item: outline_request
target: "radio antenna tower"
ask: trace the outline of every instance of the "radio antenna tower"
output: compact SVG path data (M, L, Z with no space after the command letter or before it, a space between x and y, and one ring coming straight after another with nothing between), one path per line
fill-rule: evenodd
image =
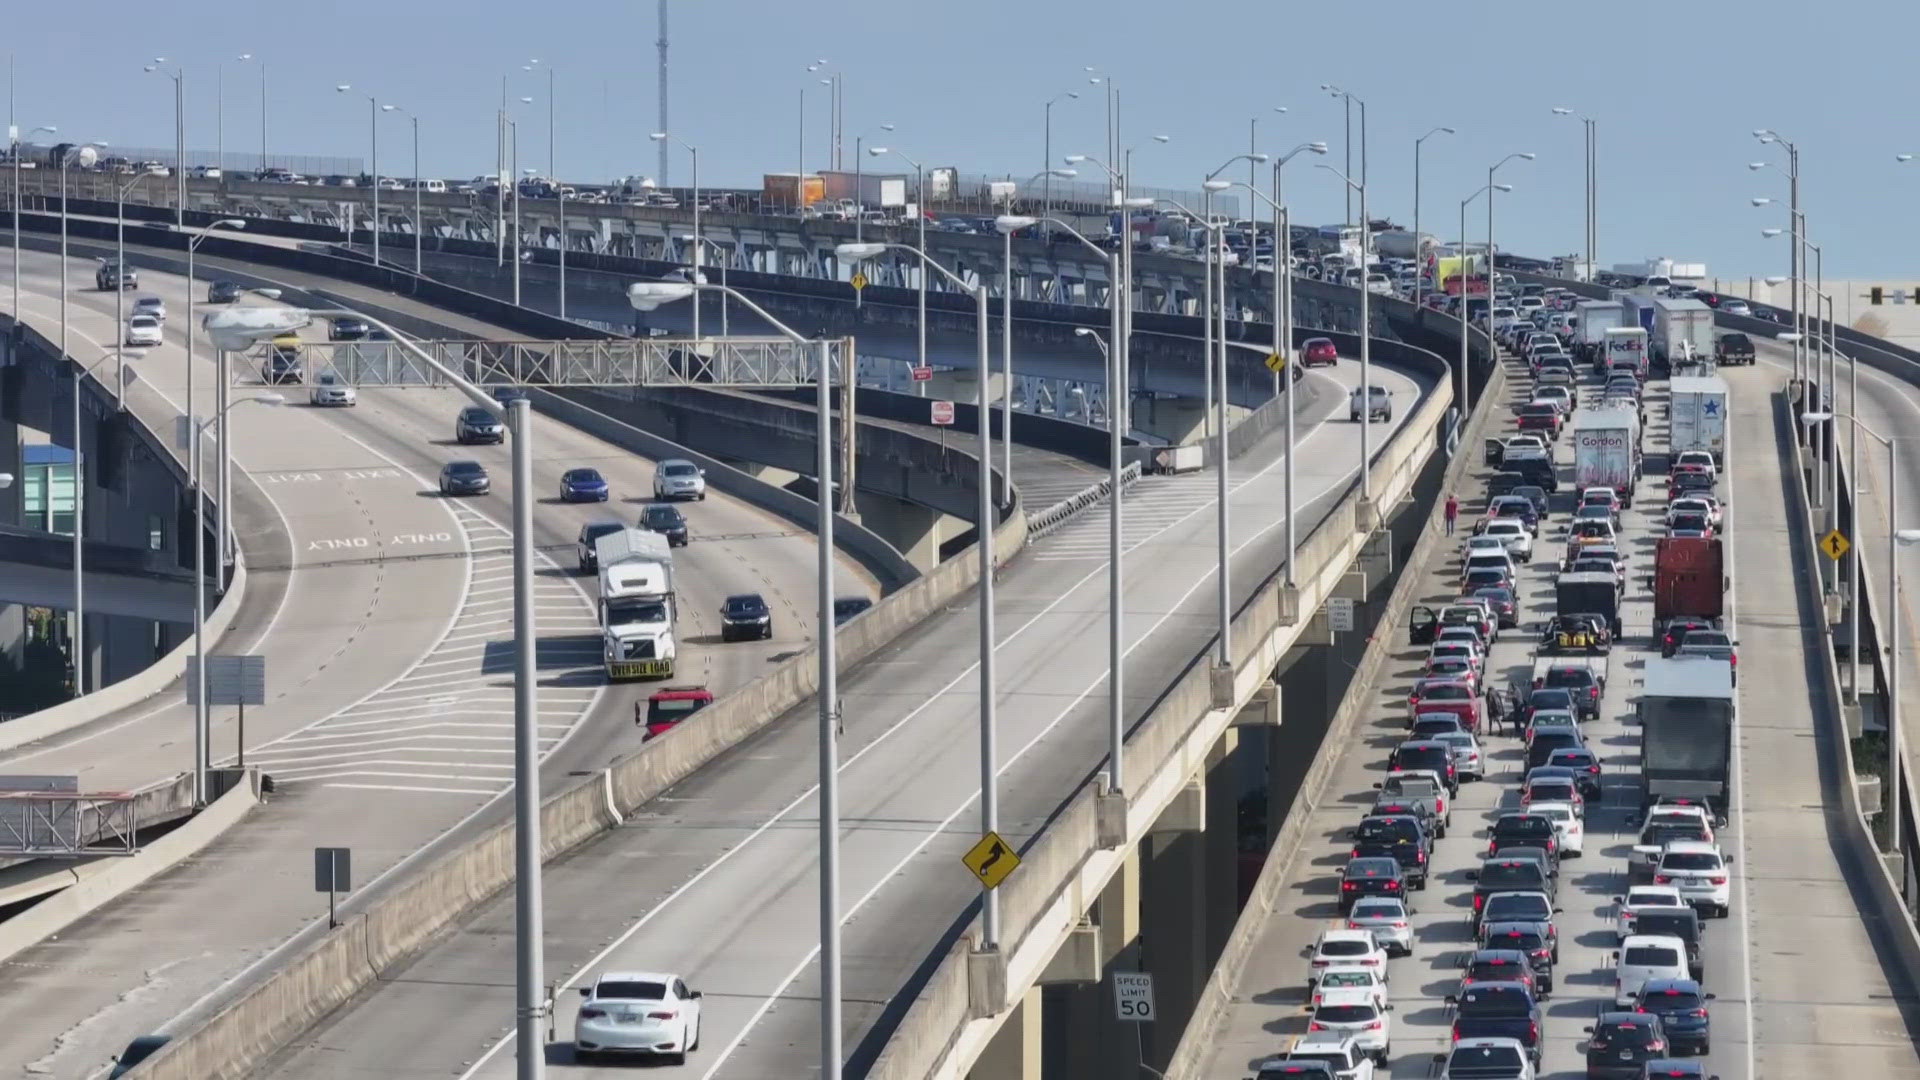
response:
M659 132L672 132L669 122L668 37L668 0L658 0L658 88ZM669 146L667 140L662 139L658 145L658 186L663 189L669 188Z

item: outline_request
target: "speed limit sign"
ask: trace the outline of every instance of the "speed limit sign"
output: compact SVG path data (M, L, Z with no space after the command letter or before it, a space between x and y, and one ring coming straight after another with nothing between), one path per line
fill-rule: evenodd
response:
M1152 976L1147 973L1133 973L1113 972L1117 1019L1121 1021L1132 1022L1152 1022L1155 1018L1155 1011Z

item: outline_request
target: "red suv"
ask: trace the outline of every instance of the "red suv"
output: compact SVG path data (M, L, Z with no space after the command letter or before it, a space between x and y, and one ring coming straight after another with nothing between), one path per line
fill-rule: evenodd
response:
M1312 338L1304 342L1302 352L1302 362L1305 367L1330 366L1337 363L1338 355L1334 344L1329 338Z

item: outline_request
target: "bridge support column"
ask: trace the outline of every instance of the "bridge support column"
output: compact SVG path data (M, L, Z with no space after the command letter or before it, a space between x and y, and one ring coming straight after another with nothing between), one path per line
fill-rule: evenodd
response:
M1040 1080L1042 1073L1042 1035L1044 1012L1042 988L1034 987L1029 990L995 1034L969 1072L969 1080Z
M905 555L912 564L923 572L931 571L940 561L939 544L959 534L967 525L924 506L865 491L855 491L860 523L880 535Z
M1117 1020L1110 971L1131 972L1142 970L1140 936L1142 847L1133 850L1093 904L1090 916L1099 929L1101 978L1094 982L1045 986L1046 1003L1043 1063L1046 1080L1102 1080L1139 1075L1140 1033L1138 1025Z

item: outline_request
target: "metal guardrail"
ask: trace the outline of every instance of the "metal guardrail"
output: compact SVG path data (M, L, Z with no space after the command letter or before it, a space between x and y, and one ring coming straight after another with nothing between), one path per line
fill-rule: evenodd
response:
M816 386L819 349L782 338L733 338L699 339L594 339L531 341L437 340L412 342L436 360L481 386L572 387L618 386L783 389ZM297 366L274 360L278 351L269 345L256 371L245 365L232 365L234 385L315 385L325 376L358 387L439 387L446 381L394 341L360 341L301 344L296 350ZM853 354L851 338L828 341L830 382L840 384L844 358Z
M1090 507L1110 497L1111 479L1103 479L1097 483L1044 509L1028 514L1027 519L1029 541L1038 539ZM1140 462L1128 462L1121 470L1121 485L1124 489L1139 479L1141 475Z

